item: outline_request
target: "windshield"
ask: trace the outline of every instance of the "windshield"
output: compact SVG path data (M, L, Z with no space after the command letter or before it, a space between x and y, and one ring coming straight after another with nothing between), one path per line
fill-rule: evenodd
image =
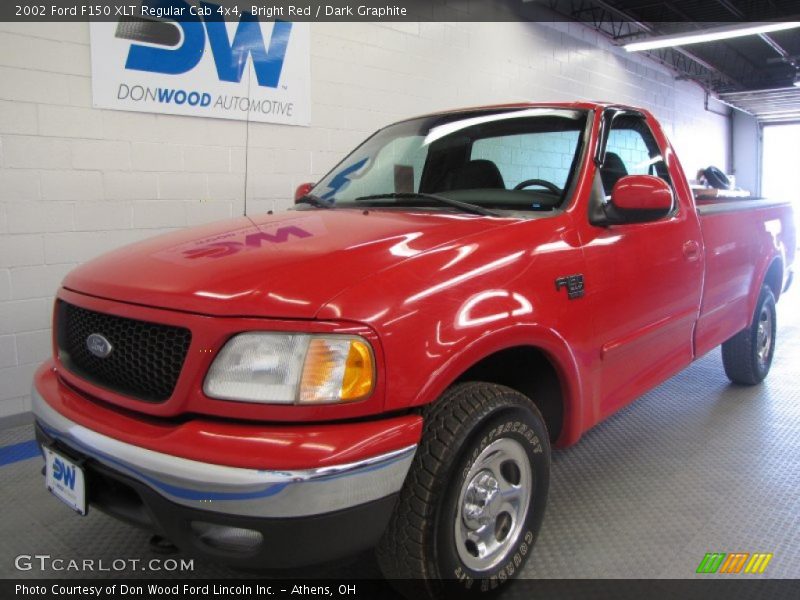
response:
M587 118L586 111L544 108L508 108L423 117L395 124L378 132L361 145L319 182L311 192L314 198L334 207L399 206L425 207L452 210L466 204L496 211L551 211L562 204L581 157L583 134Z

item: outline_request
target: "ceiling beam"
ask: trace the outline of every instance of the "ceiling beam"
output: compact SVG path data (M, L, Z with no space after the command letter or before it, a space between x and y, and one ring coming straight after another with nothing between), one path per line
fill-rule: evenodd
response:
M549 8L555 12L585 24L591 24L594 28L615 41L659 33L651 25L637 20L622 10L602 0L548 0ZM696 81L706 88L715 90L747 87L742 83L689 51L675 47L646 53L653 59L677 72L684 78Z
M768 34L764 33L765 34L759 34L759 37L776 52L778 53L780 57L794 66L794 63L788 60L790 54ZM715 0L718 4L727 10L733 15L741 20L745 21L749 20L746 14L728 0Z

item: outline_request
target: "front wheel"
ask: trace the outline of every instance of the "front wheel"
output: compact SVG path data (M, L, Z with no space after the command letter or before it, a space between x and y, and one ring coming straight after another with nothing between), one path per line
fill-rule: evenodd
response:
M473 381L455 386L427 411L422 439L390 524L378 548L378 560L383 572L406 596L436 598L451 592L458 597L491 593L520 572L529 558L543 518L549 482L550 458L549 438L542 416L529 398L507 387Z
M744 385L754 385L760 383L767 375L770 369L775 349L776 331L776 312L774 295L769 287L763 285L752 321L750 325L727 341L723 343L722 348L723 363L726 374L732 382Z

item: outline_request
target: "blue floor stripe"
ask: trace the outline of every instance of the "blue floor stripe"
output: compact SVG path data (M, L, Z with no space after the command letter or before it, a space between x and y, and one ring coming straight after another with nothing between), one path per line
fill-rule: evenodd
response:
M6 446L0 447L0 467L13 463L35 457L41 455L37 442L32 440Z

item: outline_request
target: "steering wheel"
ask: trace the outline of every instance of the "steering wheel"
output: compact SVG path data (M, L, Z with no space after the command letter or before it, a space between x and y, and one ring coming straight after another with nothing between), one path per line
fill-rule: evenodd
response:
M537 186L543 187L557 195L561 195L562 190L552 183L548 181L541 179L529 179L523 181L516 185L513 189L516 190L521 190L527 187L536 185Z

